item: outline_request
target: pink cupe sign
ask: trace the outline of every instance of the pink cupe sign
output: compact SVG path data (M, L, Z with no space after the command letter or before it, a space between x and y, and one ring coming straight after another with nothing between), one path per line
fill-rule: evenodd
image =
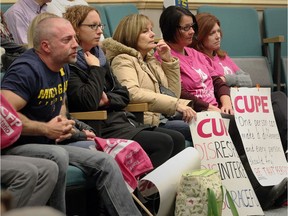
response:
M149 171L153 169L153 166L150 159L146 153L140 145L140 144L135 141L131 140L119 139L113 138L105 139L97 137L95 138L96 146L97 150L105 152L110 155L115 159L118 164L120 168L127 186L130 192L133 192L136 188L138 184L137 180L140 176Z
M0 94L0 103L1 123L1 137L0 141L1 149L3 149L13 144L20 136L22 129L22 123L20 119L18 117L17 113L13 107L11 106L2 94Z

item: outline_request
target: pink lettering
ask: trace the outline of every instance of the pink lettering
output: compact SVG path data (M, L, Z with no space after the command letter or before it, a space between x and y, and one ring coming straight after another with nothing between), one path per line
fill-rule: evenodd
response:
M213 137L212 136L212 134L216 136L224 136L224 135L228 136L228 133L224 123L223 119L219 119L219 123L217 128L217 122L215 118L212 119L205 119L200 122L199 123L197 127L197 133L198 133L200 137L207 138ZM210 123L210 125L208 125L208 129L206 123ZM205 126L206 124L206 131L204 131ZM210 132L209 130L210 128Z
M268 97L266 96L236 96L234 102L235 106L235 110L239 113L244 113L245 111L249 113L257 112L258 113L260 112L267 113L269 112L268 107L268 101L267 103ZM245 107L240 107L240 102L243 102L244 106Z

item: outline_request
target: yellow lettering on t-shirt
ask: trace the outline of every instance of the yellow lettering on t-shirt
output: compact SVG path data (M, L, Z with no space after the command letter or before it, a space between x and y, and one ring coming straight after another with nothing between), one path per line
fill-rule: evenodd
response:
M62 94L63 92L62 84L59 84L58 87L58 94Z
M56 87L51 88L47 89L41 89L38 95L38 99L52 99L56 97L58 95L60 95L66 92L67 91L68 81L66 81L62 84L60 84Z
M64 76L65 74L64 68L61 68L59 71L61 76Z

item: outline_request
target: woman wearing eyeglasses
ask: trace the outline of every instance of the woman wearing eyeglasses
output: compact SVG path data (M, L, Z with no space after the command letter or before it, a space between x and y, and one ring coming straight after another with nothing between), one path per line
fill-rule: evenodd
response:
M205 110L212 111L216 111L228 114L233 114L232 103L231 103L229 87L218 76L212 77L210 75L214 69L213 67L213 63L205 58L204 54L194 49L189 47L191 44L198 28L195 17L188 9L175 6L170 6L163 11L160 17L160 26L164 40L168 44L171 49L171 54L179 59L180 65L181 79L182 89L181 98L189 99L194 101L194 110L199 111ZM156 52L156 57L161 61L158 56Z
M99 46L100 37L103 32L104 27L101 23L100 15L95 8L87 6L71 6L63 16L70 21L76 33L77 40L80 46L77 52L77 60L76 64L70 65L71 72L67 91L69 111L72 112L101 110L107 110L107 120L100 121L100 135L104 138L118 138L134 140L138 142L146 152L150 158L155 168L162 164L168 159L181 151L185 148L185 140L183 135L176 131L156 127L148 125L144 125L136 121L135 117L132 113L124 111L129 102L129 93L126 87L121 85L114 75L106 58L102 50ZM97 121L85 121L90 126L96 128Z

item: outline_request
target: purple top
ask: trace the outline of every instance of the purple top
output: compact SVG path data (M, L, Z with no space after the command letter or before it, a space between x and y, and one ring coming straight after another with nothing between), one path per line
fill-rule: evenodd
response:
M46 11L46 9L47 5L45 3L41 8L40 6L36 1L32 0L19 0L9 8L4 14L5 21L9 30L13 36L15 42L19 44L26 44L27 42L27 33L29 25L32 21L35 16L41 13Z

